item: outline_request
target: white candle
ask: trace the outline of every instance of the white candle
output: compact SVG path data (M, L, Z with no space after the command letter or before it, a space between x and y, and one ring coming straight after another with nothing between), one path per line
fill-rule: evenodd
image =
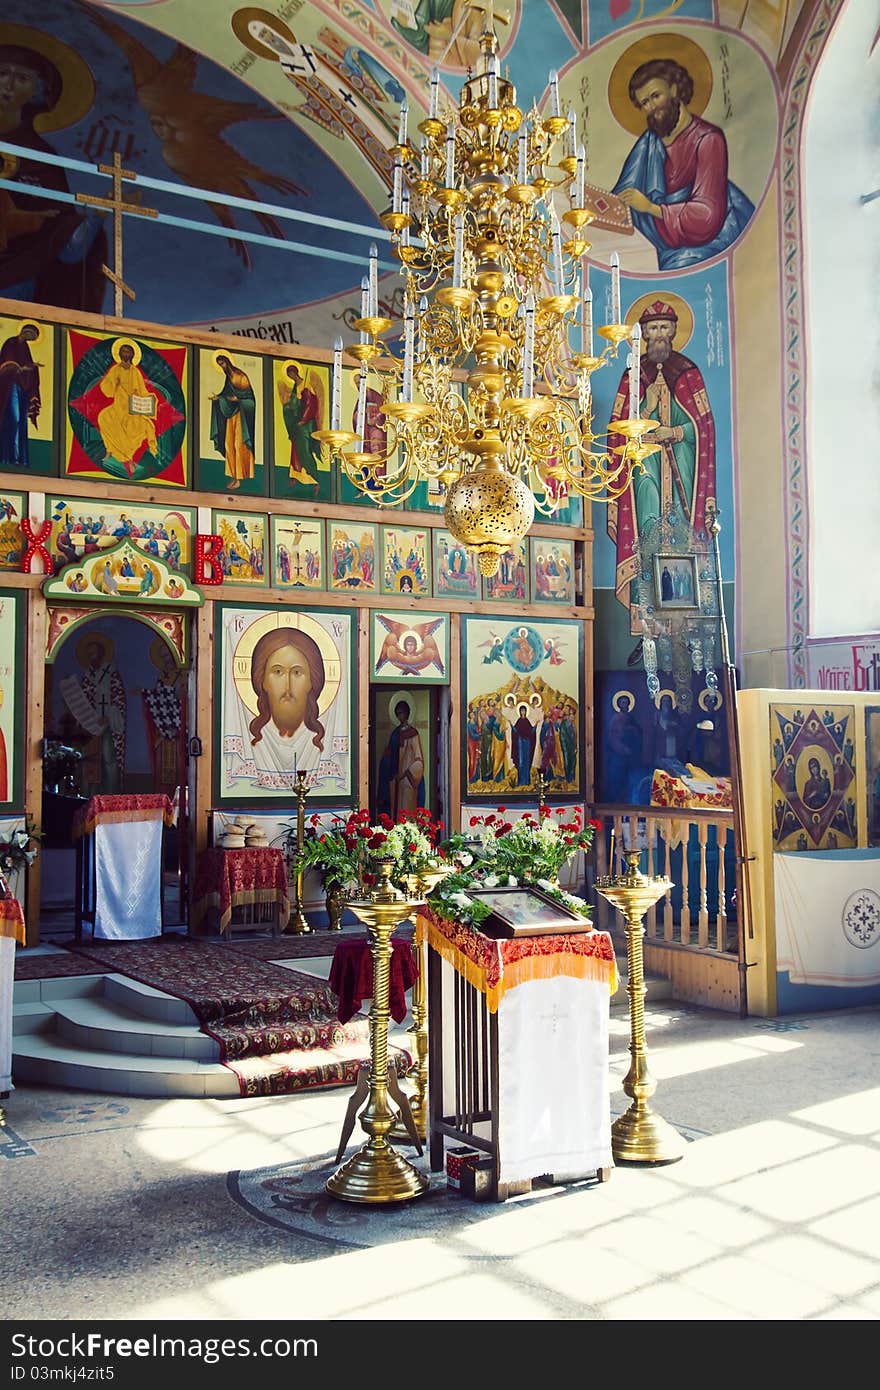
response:
M369 295L369 279L365 275L361 280L361 307L360 318L365 319L370 316ZM362 328L359 335L359 341L365 344L368 340L368 334L366 330Z
M407 145L408 105L405 96L401 103L399 112L398 135L398 139L397 143L402 146Z
M558 82L558 73L552 69L549 75L550 97L550 113L552 117L559 117L560 113Z
M428 181L429 177L429 151L426 141L421 148L421 164L420 171L422 180Z
M632 331L632 350L629 356L629 419L640 419L640 362L641 328L637 322Z
M429 117L432 119L437 119L439 110L439 89L440 77L438 68L434 67L432 71L430 85L430 98Z
M518 155L517 184L521 185L525 185L527 181L528 139L528 132L525 126L520 131L518 139Z
M621 320L620 279L620 267L619 256L617 252L613 252L610 257L611 273L611 324L620 324Z
M490 109L497 109L498 103L498 90L497 86L498 74L498 59L496 54L490 54L488 62L488 105Z
M393 191L392 212L397 213L402 211L403 171L401 163L395 159L393 167Z
M375 243L371 243L369 250L369 311L371 316L376 316L378 312L378 249Z
M576 114L572 108L568 113L568 125L566 155L571 158L575 158L577 154Z
M532 397L534 390L534 340L535 300L534 295L530 290L526 297L524 309L525 325L523 348L522 379L522 397L527 398Z
M413 301L408 298L405 305L404 328L404 356L403 377L401 391L401 397L404 402L412 402L413 392L414 344L415 330L415 311Z
M593 357L593 323L592 292L588 283L589 270L585 263L584 274L584 282L585 286L581 301L581 353L587 356Z
M446 156L445 185L448 189L454 187L455 153L455 139L454 135L451 131L446 138Z
M401 202L401 210L404 216L409 218L410 212L410 196L408 191L404 190ZM407 247L410 243L410 229L409 222L404 224L401 230L400 238L402 246Z
M551 207L551 233L553 268L554 293L560 296L564 294L564 272L560 225L555 209Z
M358 394L356 425L356 433L363 449L365 426L367 391L367 365L362 362L359 373Z
M418 339L416 357L419 362L424 361L424 326L425 320L428 310L428 302L427 297L423 295L420 299L419 304L418 335Z
M453 286L461 289L463 281L464 226L464 217L462 213L457 213L454 220L454 249L453 272Z
M585 204L585 149L582 144L578 149L577 156L576 187L576 199L575 206L579 208L583 208Z
M334 349L332 379L331 406L331 430L341 430L342 362L343 342L341 337L337 336L334 341Z

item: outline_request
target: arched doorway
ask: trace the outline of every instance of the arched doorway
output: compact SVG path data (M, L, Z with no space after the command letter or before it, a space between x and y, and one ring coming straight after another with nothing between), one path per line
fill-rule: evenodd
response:
M182 614L157 610L139 612L102 606L88 609L50 608L45 673L43 763L43 839L41 893L41 924L44 934L64 934L72 924L75 878L75 850L71 832L74 815L90 796L163 792L178 809L176 824L166 832L163 885L167 924L185 920L187 813L187 735L190 669L187 657L187 621Z

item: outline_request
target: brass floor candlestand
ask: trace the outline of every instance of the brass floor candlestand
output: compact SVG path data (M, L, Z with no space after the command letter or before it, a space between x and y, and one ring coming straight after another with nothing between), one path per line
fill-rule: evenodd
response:
M295 889L290 920L286 929L287 934L306 934L312 931L303 911L303 871L300 859L295 877ZM296 774L295 794L297 799L296 828L297 834L297 853L301 856L304 841L305 809L305 801L308 794L305 770L299 770Z
M421 902L403 897L391 884L392 860L380 863L380 883L369 900L350 900L347 905L366 925L373 965L373 996L370 1012L371 1057L368 1100L359 1117L368 1141L337 1169L326 1183L326 1191L339 1199L359 1203L385 1203L405 1201L423 1194L429 1187L428 1179L389 1143L389 1135L398 1117L388 1101L390 1087L405 1119L409 1121L410 1137L421 1154L421 1146L416 1135L407 1097L389 1077L388 1045L390 967L393 931ZM362 1097L356 1087L348 1108L336 1160L340 1160L353 1127L355 1108Z
M640 850L625 850L626 874L598 877L595 886L598 893L623 912L626 922L628 978L627 990L630 1001L630 1044L631 1064L622 1089L632 1100L631 1107L612 1124L612 1152L615 1162L653 1164L673 1163L683 1157L685 1145L680 1135L668 1122L651 1110L648 1100L656 1091L656 1083L649 1073L645 1041L644 1004L646 990L643 961L644 914L672 885L672 881L664 877L647 877L639 871Z
M428 1031L427 1020L426 949L424 945L416 945L418 974L412 988L411 1003L412 1026L410 1031L413 1039L415 1058L407 1077L415 1086L415 1092L409 1097L410 1109L418 1138L423 1143L427 1142ZM410 894L415 897L427 897L433 889L452 869L445 865L407 876L406 882ZM405 1121L401 1118L392 1131L392 1139L402 1142L412 1142Z

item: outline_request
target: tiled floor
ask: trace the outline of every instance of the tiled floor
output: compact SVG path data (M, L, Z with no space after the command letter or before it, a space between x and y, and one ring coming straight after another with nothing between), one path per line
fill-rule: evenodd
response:
M385 1318L428 1320L876 1320L880 1313L880 1009L866 1009L778 1020L745 1019L665 1002L647 1008L648 1061L657 1086L652 1106L688 1140L683 1160L661 1167L616 1166L610 1181L539 1190L499 1206L471 1203L433 1175L428 1195L398 1207L353 1206L325 1196L323 1184L332 1169L349 1092L337 1090L270 1099L141 1099L23 1085L7 1101L8 1127L0 1133L0 1172L5 1210L21 1217L4 1220L4 1318L14 1319L254 1320L297 1317L330 1320ZM620 1086L629 1066L627 1012L614 1010L610 1070L613 1115L629 1106Z

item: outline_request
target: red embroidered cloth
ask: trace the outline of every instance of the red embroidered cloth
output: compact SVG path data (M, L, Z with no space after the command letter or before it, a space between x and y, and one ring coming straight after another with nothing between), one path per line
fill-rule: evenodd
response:
M505 992L525 979L557 975L591 976L607 979L611 993L617 988L618 977L615 953L610 935L606 931L593 930L587 932L493 939L466 925L440 917L427 907L418 914L416 940L420 941L426 935L431 946L445 956L477 988L486 995L490 1012L495 1012L499 1001Z
M233 907L250 904L277 902L279 929L283 930L290 917L290 901L286 862L279 848L227 849L214 847L203 851L198 860L193 898L192 925L198 925L211 907L218 909L220 931L225 932L229 925Z
M0 898L0 937L13 939L23 946L26 945L26 930L24 914L21 905L15 897Z
M168 796L160 793L141 794L95 795L77 813L72 826L73 839L85 834L92 834L99 823L122 823L143 820L163 819L167 826L174 824L174 809Z
M691 787L680 777L675 777L661 769L654 769L651 793L651 805L655 806L688 809L732 809L731 781L729 777L700 777L700 769L695 768L693 780L698 785Z
M336 946L328 979L331 990L338 995L337 1018L342 1024L352 1018L366 998L372 999L373 987L373 963L367 939L342 939ZM407 1012L406 991L412 987L419 974L418 962L410 940L392 940L389 995L391 1017L398 1023L402 1022Z

